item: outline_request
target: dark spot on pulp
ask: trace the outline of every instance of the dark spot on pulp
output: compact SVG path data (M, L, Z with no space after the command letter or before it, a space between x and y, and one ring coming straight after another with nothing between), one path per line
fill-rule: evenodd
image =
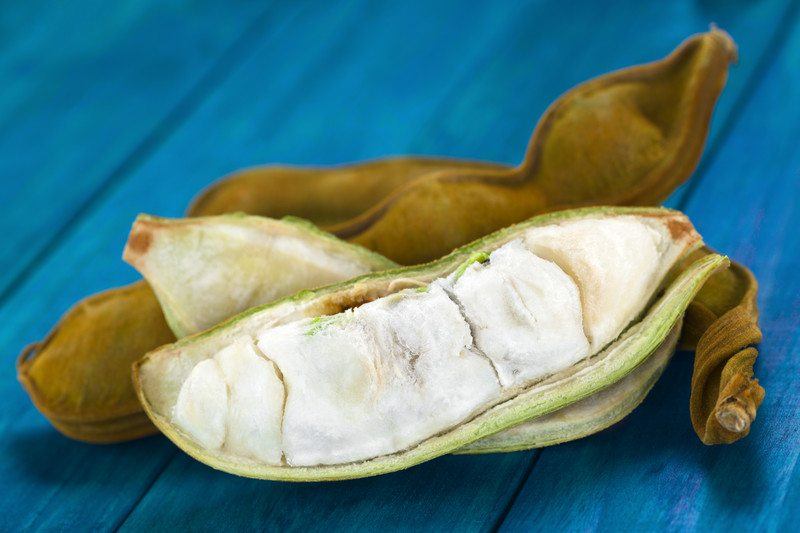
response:
M144 229L142 230L134 231L130 237L127 245L130 252L137 255L144 255L148 250L152 242L152 232L148 229Z

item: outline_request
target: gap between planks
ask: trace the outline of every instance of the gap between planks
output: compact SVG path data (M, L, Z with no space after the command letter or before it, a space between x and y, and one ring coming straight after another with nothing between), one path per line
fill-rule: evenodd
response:
M173 448L167 455L163 462L156 470L150 479L143 488L139 495L135 498L130 507L125 513L121 515L111 530L115 533L119 531L131 515L138 507L141 502L158 480L169 465L178 454L178 448Z
M224 50L220 56L164 117L109 173L88 195L77 207L62 226L48 238L40 250L29 259L27 263L0 293L0 306L4 305L17 291L54 249L58 247L60 241L68 236L83 218L97 205L110 195L126 176L137 169L142 163L194 113L202 103L227 77L234 69L246 59L248 45L258 38L261 30L269 17L271 1L260 15Z

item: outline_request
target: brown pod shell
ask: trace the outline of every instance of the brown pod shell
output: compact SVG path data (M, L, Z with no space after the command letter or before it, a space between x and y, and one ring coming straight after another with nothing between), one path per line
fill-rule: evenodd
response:
M148 284L141 282L96 294L81 301L66 313L44 341L27 346L17 361L18 377L36 406L60 432L75 439L95 443L117 442L146 436L156 431L142 411L131 382L129 366L143 354L175 339L162 314L158 302Z
M195 198L187 212L190 216L208 216L240 211L250 214L278 218L289 215L305 218L322 227L335 227L350 220L373 207L375 203L416 178L440 171L467 170L498 170L505 166L493 163L445 158L399 156L331 167L263 166L246 169L235 173L211 185Z
M658 205L692 174L700 159L715 102L725 84L729 64L736 59L736 46L726 32L715 29L689 38L665 59L603 75L567 91L548 108L535 129L523 162L514 168L493 165L408 158L340 167L326 170L267 167L249 169L225 178L198 196L189 212L193 214L219 214L246 198L246 212L274 217L295 213L352 242L358 243L402 264L417 264L437 258L464 243L537 214L557 209L591 205Z

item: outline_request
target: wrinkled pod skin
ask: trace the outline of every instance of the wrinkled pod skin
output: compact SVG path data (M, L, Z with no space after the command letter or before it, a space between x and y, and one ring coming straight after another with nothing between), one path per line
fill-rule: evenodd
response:
M671 354L681 317L696 293L713 272L728 265L726 259L715 254L707 255L687 266L665 286L662 296L646 307L643 317L634 319L619 337L599 353L522 389L511 389L513 393L451 429L438 432L407 449L353 462L297 465L289 463L271 464L237 458L218 448L205 448L171 421L172 406L192 368L242 339L251 339L266 328L275 328L293 321L339 313L402 290L395 285L400 279L413 288L418 281L424 285L451 273L459 280L460 265L470 264L478 252L485 254L517 240L530 230L550 225L557 227L574 220L622 216L655 217L678 246L673 252L684 254L699 242L687 220L673 211L658 209L595 208L556 213L538 217L486 237L454 252L441 260L424 265L375 273L314 291L305 291L287 299L252 309L208 330L152 352L134 366L134 381L145 409L161 430L187 453L213 467L243 476L294 481L331 480L377 475L406 468L446 453L451 453L533 419L553 413L586 398L590 399L638 369L663 347ZM545 417L531 426L529 435L540 439L536 445L547 445L565 440ZM467 448L464 452L505 451L527 447L506 445L505 439L498 448L495 442L484 450ZM262 353L275 355L274 351L259 344ZM591 433L605 426L599 424L586 430ZM577 424L570 429L577 435L580 431ZM281 376L286 375L286 367L281 367Z
M452 229L442 240L424 239L440 248L439 256L476 233L500 226L507 220L516 221L533 211L596 203L658 203L690 175L699 158L713 105L725 81L728 63L735 57L735 47L723 32L714 32L691 38L665 60L601 77L573 90L553 104L536 131L524 163L515 170L500 165L444 159L395 158L335 168L309 169L273 167L245 171L218 183L199 196L189 210L191 216L237 211L276 216L293 213L350 236L351 240L379 242L374 233L352 230L368 219L380 220L373 228L388 227L386 214L408 204L417 188L448 196L456 183L464 183L464 209L474 209L474 196L498 189L532 191L521 207L503 204L508 194L489 195L486 200L490 212L508 211L498 219L491 217L476 227L464 228L459 206L448 199L448 213L454 217ZM46 341L19 357L19 376L38 408L67 436L92 442L116 442L155 432L141 412L130 414L126 409L106 420L107 432L96 420L90 402L104 394L76 389L97 388L96 369L104 366L96 361L111 359L124 368L146 351L173 339L159 311L151 306L141 306L128 296L133 292L146 301L156 301L147 285L140 281L130 287L103 292L103 301L115 302L102 330L78 310L100 296L89 298L68 312ZM603 156L602 161L611 160L600 152L588 156L600 140L570 133L582 122L590 131L613 130L616 135L605 140L615 146L614 153L632 154L624 167L627 174L609 173L596 186L611 190L598 192L587 178L585 164L592 163L591 157ZM676 120L659 142L649 144L643 153L639 144L639 126ZM407 250L398 250L399 255L426 257L438 255L412 234ZM80 351L67 346L68 336L57 334L64 329L79 331L89 344L95 338L97 344ZM590 96L600 88L608 92L604 98L620 101L618 113L611 116L601 113L606 104ZM571 158L557 157L559 145L587 156L573 173ZM76 379L65 387L55 386L53 377L64 367L71 367ZM677 108L685 101L695 112L656 119L660 108ZM142 346L114 342L116 331L134 331ZM127 380L121 380L118 397L127 397L136 412L134 393ZM641 95L642 103L630 99L629 93ZM75 419L69 430L60 420ZM82 431L84 421L92 425L92 431ZM576 176L574 183L555 176ZM639 156L650 164L634 164ZM422 202L418 209L425 212L428 202ZM145 313L151 314L148 320L138 319ZM570 106L584 108L570 113ZM626 117L625 107L635 110ZM474 220L482 218L472 213L468 217ZM555 170L536 172L537 167ZM650 133L662 130L651 126ZM559 117L566 117L559 128Z
M406 266L431 261L466 243L542 212L585 205L659 205L690 176L699 161L715 102L726 82L728 65L737 58L735 45L725 32L714 30L690 38L664 59L604 75L573 88L555 101L539 120L521 165L512 168L476 163L408 158L391 159L329 169L309 169L286 167L258 167L239 172L211 186L196 199L189 214L219 214L242 208L241 200L246 199L245 212L276 218L289 214L301 216L344 239L362 245Z

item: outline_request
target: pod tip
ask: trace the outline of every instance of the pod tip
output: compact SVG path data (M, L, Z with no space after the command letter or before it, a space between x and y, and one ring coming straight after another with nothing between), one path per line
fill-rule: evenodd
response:
M712 22L709 27L709 35L722 45L731 63L738 63L738 48L735 42L728 32L718 27L717 24Z
M728 431L739 434L747 432L751 424L751 418L750 414L744 405L734 397L728 397L717 409L715 413L715 417L722 427Z

